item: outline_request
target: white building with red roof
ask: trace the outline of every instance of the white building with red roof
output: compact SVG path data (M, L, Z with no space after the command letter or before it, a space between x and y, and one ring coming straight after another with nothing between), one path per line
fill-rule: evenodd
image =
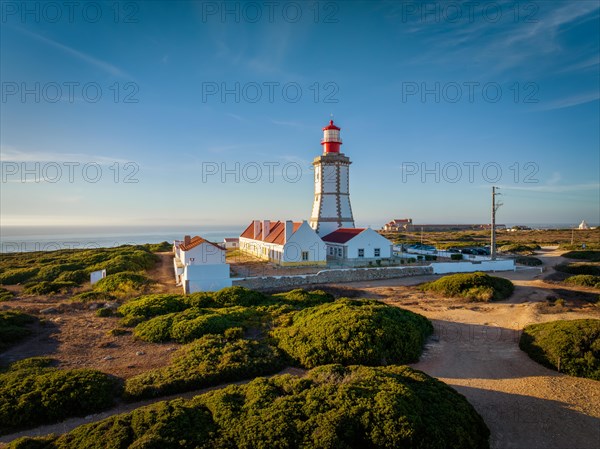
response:
M199 236L185 236L183 241L177 240L174 243L174 263L175 275L177 283L182 285L185 293L192 293L200 291L217 291L221 289L232 285L230 277L230 269L229 264L225 263L225 257L226 249Z
M327 249L327 257L334 259L343 259L374 260L388 258L392 257L392 242L382 236L371 228L340 228L322 237Z
M287 221L253 220L240 236L240 250L255 257L285 266L316 265L326 265L326 248L322 240L306 221L299 222Z

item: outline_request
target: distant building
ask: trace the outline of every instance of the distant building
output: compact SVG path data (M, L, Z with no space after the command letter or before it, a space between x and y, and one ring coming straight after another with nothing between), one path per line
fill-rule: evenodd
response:
M375 231L370 228L340 228L322 238L325 243L327 248L327 257L334 259L377 259L390 258L392 255L392 242L385 238Z
M587 224L585 220L581 220L583 221L579 224L578 229L583 230L589 230L590 228L588 224Z
M185 294L201 291L217 291L223 288L231 286L230 272L229 265L225 263L225 248L204 239L198 236L193 237L185 236L183 240L176 240L173 247L175 255L174 260L174 264L175 276L177 283L182 285Z
M235 249L239 248L239 237L234 237L236 238L224 238L223 246L227 249Z
M412 224L412 218L407 218L405 219L394 219L383 226L382 230L388 232L396 232L405 231L409 229Z
M241 235L239 240L240 250L256 257L284 266L311 265L326 265L325 245L321 239L306 221L299 222L285 221L273 222L269 220L253 220Z

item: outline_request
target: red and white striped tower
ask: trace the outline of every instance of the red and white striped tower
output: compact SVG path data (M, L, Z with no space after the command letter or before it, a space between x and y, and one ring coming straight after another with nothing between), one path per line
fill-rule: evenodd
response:
M341 141L340 130L330 119L329 125L323 128L323 138L321 142L323 149L323 154L315 158L313 162L315 181L315 193L310 225L320 237L326 235L341 227L354 227L354 223L349 194L349 171L350 159L340 152Z

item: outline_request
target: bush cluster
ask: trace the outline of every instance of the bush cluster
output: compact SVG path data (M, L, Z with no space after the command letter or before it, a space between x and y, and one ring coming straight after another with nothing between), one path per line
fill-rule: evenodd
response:
M431 323L423 316L372 300L361 300L339 299L338 301L305 309L292 315L288 323L273 330L273 336L277 339L279 347L304 367L311 368L321 364L337 363L348 365L352 364L381 365L412 362L418 360L425 339L433 330Z
M509 243L511 244L506 244L499 247L498 250L502 252L514 253L519 254L527 254L525 255L533 254L535 251L540 249L540 245L535 244Z
M1 288L0 286L0 302L4 301L8 301L12 299L13 299L14 295L12 292L4 288Z
M451 297L460 297L471 300L478 301L483 301L502 300L510 297L514 290L514 286L511 281L501 278L490 276L482 272L464 273L445 276L435 281L426 283L421 285L420 289L424 291L430 291Z
M328 365L313 370L303 378L288 375L256 379L245 385L234 385L187 400L180 399L159 403L78 428L65 435L37 440L26 438L13 443L11 449L34 448L37 441L48 449L153 448L296 448L300 449L325 448L432 448L484 449L489 447L489 430L482 419L464 397L445 384L407 366L396 366L375 368L359 366L345 368L339 365Z
M592 262L600 262L600 251L588 250L577 250L575 251L571 251L563 254L563 257L574 259L584 260Z
M555 270L566 273L576 275L587 275L600 276L600 264L590 263L571 263L561 264L554 266Z
M553 369L558 370L560 363L560 372L579 377L586 377L591 379L600 380L600 320L592 319L582 319L580 320L562 320L526 326L521 335L519 346L524 351L536 362Z
M157 342L174 341L182 343L186 343L208 334L222 334L228 329L241 326L248 327L253 319L259 320L258 313L254 308L236 307L209 309L202 309L193 307L180 312L157 316L136 325L133 333L136 337L149 342Z
M29 427L39 424L55 422L70 416L79 416L102 410L111 406L117 389L117 384L111 377L98 371L89 369L61 370L50 367L50 359L34 358L14 363L5 371L0 373L0 435L24 427Z
M108 293L116 295L123 295L134 294L142 290L152 282L145 275L133 272L124 271L115 274L109 275L95 283L93 287L94 291Z
M3 254L0 260L0 284L11 285L25 283L27 288L26 292L32 294L42 294L55 293L76 285L80 285L89 280L89 274L93 271L105 269L109 275L127 271L142 272L153 267L158 260L158 256L152 253L149 245L138 246L125 245L115 248L110 248L79 250L65 250L15 253Z
M565 282L572 285L577 285L586 287L590 287L600 289L600 276L596 275L575 275L567 278Z
M26 337L32 332L27 327L27 325L35 322L36 318L32 316L19 311L0 311L0 351L2 351Z
M266 343L253 340L247 340L239 338L240 332L230 332L233 338L216 335L207 335L181 348L168 366L143 373L127 380L125 384L125 397L131 400L165 395L192 390L221 383L251 378L261 375L275 373L284 367L284 360L279 351Z

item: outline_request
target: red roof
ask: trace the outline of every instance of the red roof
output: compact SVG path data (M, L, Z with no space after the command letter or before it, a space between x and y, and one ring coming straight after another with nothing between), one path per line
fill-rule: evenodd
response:
M325 242L345 244L346 243L357 235L364 231L367 228L340 228L335 231L321 238Z
M194 236L187 244L183 243L178 247L183 251L187 251L203 243L207 243L214 246L218 248L218 249L225 250L225 249L218 245L214 243L208 241L203 238L198 236Z
M270 243L281 245L285 244L285 222L280 221L274 222L271 221L269 234L264 239L262 227L263 222L259 220L259 229L257 238L254 239L254 222L251 222L249 226L243 232L240 237L251 239L264 241ZM293 222L293 227L292 234L296 232L302 223L300 222Z
M323 131L332 129L337 130L338 130L342 129L333 124L333 120L330 120L329 123L329 125L323 128Z

